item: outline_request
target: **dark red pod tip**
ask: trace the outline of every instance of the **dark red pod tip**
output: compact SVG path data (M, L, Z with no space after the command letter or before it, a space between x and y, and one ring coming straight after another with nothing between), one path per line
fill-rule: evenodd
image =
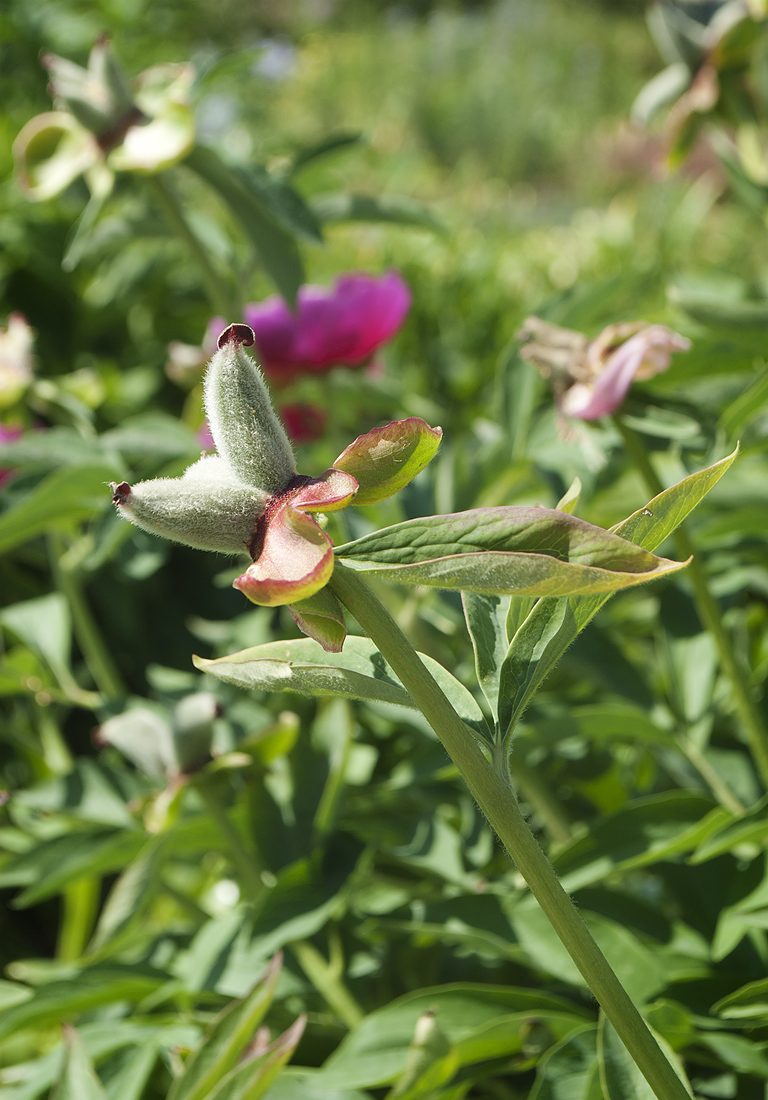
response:
M126 503L131 491L130 485L126 482L118 483L109 483L113 491L113 503L118 505Z
M249 326L243 323L232 323L221 334L218 339L217 346L220 349L231 343L237 346L244 345L249 347L253 345L255 341L255 337L253 329Z

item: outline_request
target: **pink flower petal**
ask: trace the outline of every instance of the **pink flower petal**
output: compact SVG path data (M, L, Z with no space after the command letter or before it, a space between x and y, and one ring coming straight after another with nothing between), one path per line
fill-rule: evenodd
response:
M392 271L377 279L361 272L340 277L331 289L308 285L301 288L298 295L295 314L291 313L283 300L274 296L261 303L245 306L244 317L256 334L256 342L264 368L274 380L288 382L300 372L324 371L336 365L357 366L367 361L377 348L392 337L402 325L410 307L411 295L408 286L396 272Z

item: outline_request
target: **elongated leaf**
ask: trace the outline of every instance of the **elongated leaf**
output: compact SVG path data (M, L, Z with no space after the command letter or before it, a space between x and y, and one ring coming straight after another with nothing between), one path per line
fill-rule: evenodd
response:
M279 291L291 305L295 302L296 293L304 280L302 261L292 236L275 221L262 202L212 150L197 145L184 161L185 165L195 172L217 191L230 208L251 241L262 264Z
M544 596L607 592L633 585L682 568L685 564L659 558L622 538L555 509L504 507L474 509L466 512L415 519L370 534L338 548L336 552L351 568L402 583L419 584L484 593Z
M380 701L418 709L408 693L385 663L375 645L368 638L348 637L341 653L329 653L311 639L270 643L244 650L227 657L210 660L193 656L193 662L200 670L243 687L269 691L291 691L312 695L332 695ZM462 718L471 728L486 738L490 733L483 713L470 692L440 664L424 654L422 660L448 696Z
M50 529L74 524L106 509L110 499L107 485L119 472L115 467L102 464L59 469L48 476L24 499L7 510L0 518L0 553L4 553Z
M329 224L347 221L360 221L387 222L440 232L444 229L442 224L427 207L411 199L400 196L388 196L376 197L367 195L350 193L332 193L317 197L311 202L312 210L321 223Z
M316 217L300 195L285 179L275 178L261 165L249 164L247 168L239 168L236 175L251 195L262 204L269 215L289 233L302 236L316 243L322 243L322 233Z
M71 617L69 607L64 596L57 591L47 595L8 606L0 612L0 623L45 660L54 674L61 681L72 681L72 675L69 669L69 662L71 639Z
M511 641L501 674L499 719L502 731L509 738L533 695L568 647L609 598L609 594L561 599L546 598L538 601ZM665 540L706 495L729 468L738 453L738 447L733 453L717 463L688 477L660 494L613 529L618 534L649 550L653 550Z
M111 963L90 967L79 971L67 980L56 980L38 988L29 1000L0 1012L0 1038L19 1029L32 1026L43 1027L70 1019L78 1013L121 1001L137 1002L152 993L168 980L168 974L135 964L125 965Z
M230 1005L219 1017L199 1048L190 1058L181 1077L177 1078L168 1095L168 1100L207 1100L211 1092L237 1063L243 1051L253 1038L257 1028L271 1004L282 964L282 956L278 954L273 959L266 972L247 997Z
M121 458L103 442L104 436L98 439L84 438L76 429L69 427L55 427L42 431L27 431L17 439L0 442L0 467L15 467L24 466L50 468L73 465L113 464L116 472L121 469Z
M478 681L494 715L498 713L499 676L508 648L508 641L505 627L510 603L510 597L463 592L462 599L465 617L474 650L476 670Z
M164 837L154 837L147 844L144 849L119 877L112 887L99 919L90 949L98 950L125 930L133 921L142 917L154 893L157 884L163 853Z
M55 1094L56 1100L107 1100L107 1095L103 1086L94 1069L93 1064L85 1049L82 1040L75 1030L70 1028L67 1032L66 1041L66 1054L63 1073L59 1086Z
M268 1089L283 1067L290 1058L303 1033L306 1023L306 1016L302 1015L273 1043L262 1053L248 1058L240 1065L226 1076L215 1090L209 1094L206 1100L259 1100Z
M23 885L28 887L13 902L14 908L26 908L58 893L69 883L85 875L96 875L120 870L138 854L144 841L143 834L136 830L111 830L107 831L73 830L61 836L42 841L29 851L14 858L5 865L0 873L0 886Z
M306 166L316 160L346 149L363 141L363 133L350 131L333 134L313 145L302 148L297 151L287 174L293 176Z

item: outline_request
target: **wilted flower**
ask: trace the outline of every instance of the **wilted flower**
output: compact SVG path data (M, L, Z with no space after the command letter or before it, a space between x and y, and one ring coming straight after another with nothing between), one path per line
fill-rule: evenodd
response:
M318 479L298 474L289 440L273 409L261 373L243 347L254 345L253 331L244 324L232 324L221 335L205 379L205 408L217 454L200 457L180 478L162 478L131 485L113 484L113 499L120 514L143 529L193 547L227 553L248 552L254 561L233 584L254 603L269 606L289 604L300 627L328 648L339 649L344 637L342 609L332 594L323 590L333 571L333 542L312 515L382 500L403 488L434 456L442 433L416 417L377 428L354 441Z
M335 366L355 367L366 363L380 346L391 338L402 326L411 304L411 292L399 273L391 271L378 279L363 273L341 276L330 289L305 284L299 291L294 314L280 296L273 296L258 304L247 304L244 313L245 322L254 330L256 344L264 369L271 380L285 384L301 373L325 371Z
M56 196L82 174L94 194L106 195L112 187L113 171L122 170L155 173L181 160L192 148L195 137L194 117L187 95L195 73L189 64L161 64L145 70L131 84L117 62L108 39L102 35L91 51L87 69L53 54L43 58L51 76L50 87L58 110L37 116L24 126L13 145L19 183L31 199L41 200Z
M21 313L16 312L9 315L6 329L0 328L0 408L6 408L14 404L21 396L27 387L32 377L32 349L34 338L34 333Z
M691 341L662 325L649 325L644 322L630 322L609 326L590 342L580 333L547 323L536 317L529 317L517 337L525 343L520 352L521 357L534 364L553 387L558 408L567 416L585 420L594 420L614 412L620 407L633 381L647 379L668 369L673 352L689 350Z

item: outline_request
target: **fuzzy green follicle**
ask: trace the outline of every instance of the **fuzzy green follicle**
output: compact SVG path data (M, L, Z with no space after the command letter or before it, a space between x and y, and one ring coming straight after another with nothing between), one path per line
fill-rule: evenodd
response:
M258 486L270 494L282 491L296 473L296 466L291 446L284 429L273 408L261 371L244 349L254 343L254 333L245 324L231 324L220 336L218 349L211 361L204 381L204 401L211 432L221 456L244 483Z
M198 549L228 553L245 553L269 496L262 490L241 483L218 456L204 456L191 466L181 478L162 478L141 482L134 487L124 483L112 485L114 502L122 516L143 530Z

